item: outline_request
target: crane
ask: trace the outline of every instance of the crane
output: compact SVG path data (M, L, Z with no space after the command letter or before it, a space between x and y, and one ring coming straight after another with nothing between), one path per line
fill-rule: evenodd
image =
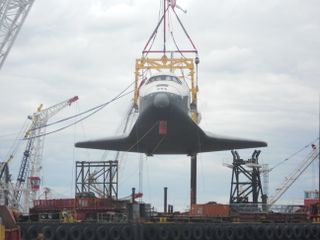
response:
M289 188L301 175L315 159L317 159L319 152L316 145L314 144L311 145L312 149L309 153L293 171L290 175L289 174L276 190L274 194L268 199L268 203L269 207L270 207L275 204L275 202L279 200L279 199Z
M14 156L10 155L9 159L3 162L0 162L0 205L8 205L9 200L8 191L8 185L10 178L8 164L13 157Z
M14 191L14 198L16 202L16 205L20 203L21 197L24 191L24 203L22 209L27 212L30 206L30 201L37 199L37 194L40 187L40 176L41 166L46 129L46 125L49 119L60 111L67 106L69 106L74 102L78 100L77 95L62 102L50 107L46 109L42 109L43 105L42 104L38 107L37 111L28 117L32 122L24 137L27 142L26 146L20 166ZM27 185L25 189L24 187L26 182L27 180Z
M15 40L35 0L1 0L0 3L0 69L1 69L6 59Z

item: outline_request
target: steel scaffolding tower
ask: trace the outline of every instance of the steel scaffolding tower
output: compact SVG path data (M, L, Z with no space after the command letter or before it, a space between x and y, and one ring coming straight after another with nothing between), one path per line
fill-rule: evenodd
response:
M76 184L75 189L76 197L86 196L91 197L93 194L102 198L111 198L118 199L118 161L76 161Z

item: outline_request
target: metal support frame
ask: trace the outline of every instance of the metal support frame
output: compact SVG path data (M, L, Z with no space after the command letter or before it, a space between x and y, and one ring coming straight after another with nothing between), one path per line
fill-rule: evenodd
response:
M253 154L251 159L247 160L241 159L237 151L231 151L233 156L232 171L231 187L230 194L230 201L229 199L230 204L249 203L266 203L267 197L264 195L262 187L260 175L260 171L261 165L259 165L258 160L261 151L255 150ZM259 196L261 197L261 201L259 201Z
M195 66L193 58L168 58L165 54L160 58L147 58L143 57L138 59L136 59L135 70L134 100L134 104L137 108L138 104L139 90L139 86L143 83L144 79L144 71L148 70L154 70L158 71L165 70L170 70L171 72L187 70L188 72L179 78L190 79L191 104L192 118L194 122L199 123L199 115L197 109L197 94L199 90L195 77Z
M190 194L190 207L191 209L192 205L197 203L197 155L195 154L191 156L191 176L190 187L191 185Z
M75 189L76 197L82 196L84 194L89 194L93 193L97 196L104 198L109 198L118 199L118 160L114 161L76 161L76 180Z

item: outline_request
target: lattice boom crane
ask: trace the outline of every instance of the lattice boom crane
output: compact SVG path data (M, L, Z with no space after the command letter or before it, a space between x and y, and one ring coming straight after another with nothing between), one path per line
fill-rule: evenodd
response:
M27 142L26 148L24 152L18 175L14 194L16 202L16 205L20 203L22 193L24 192L24 199L23 210L28 211L30 205L30 201L37 199L37 194L40 187L40 175L45 135L46 131L46 127L48 120L64 108L70 105L74 102L78 100L78 96L76 96L50 107L46 109L42 109L42 104L38 107L37 111L32 115L27 117L32 121L31 125L25 135ZM25 190L24 185L27 180L27 187Z
M274 194L268 199L268 203L270 207L271 206L275 204L275 202L279 200L280 198L290 187L301 175L319 155L318 149L320 147L313 144L311 145L312 149L308 155L302 161L293 171L290 175L287 176L281 184L276 190Z
M0 3L0 69L1 69L15 40L35 0L1 0Z

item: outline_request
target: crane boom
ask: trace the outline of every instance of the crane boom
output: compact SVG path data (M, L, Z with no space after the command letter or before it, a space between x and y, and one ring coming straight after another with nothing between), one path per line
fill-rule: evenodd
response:
M15 40L35 0L2 0L0 4L0 69L1 69L6 59Z
M269 206L272 206L275 202L279 200L280 198L291 186L301 175L316 158L318 157L319 153L316 146L312 144L312 150L306 157L294 170L290 175L288 175L278 188L276 190L274 194L270 197L268 202Z
M32 122L28 130L25 135L27 142L26 148L24 152L17 179L16 184L14 195L17 203L20 203L21 196L23 192L25 193L24 198L24 203L23 208L26 212L29 208L30 204L30 200L35 200L39 189L40 181L41 161L42 163L43 150L46 128L47 121L64 108L70 105L79 99L75 96L55 105L52 106L46 109L42 109L42 105L39 106L36 112L32 115L28 117ZM27 188L24 192L24 185L27 180Z

